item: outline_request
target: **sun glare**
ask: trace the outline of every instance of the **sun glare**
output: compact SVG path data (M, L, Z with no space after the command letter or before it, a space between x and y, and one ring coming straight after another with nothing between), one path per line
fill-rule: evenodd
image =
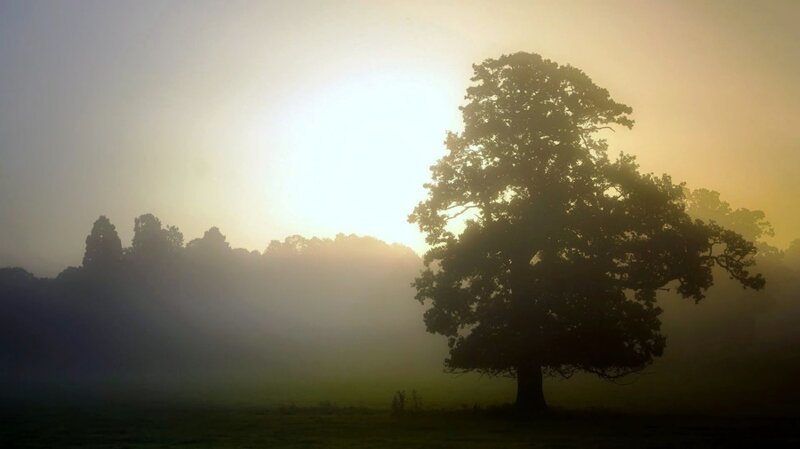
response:
M272 131L271 141L285 157L281 178L283 209L299 227L317 235L330 235L342 231L375 236L388 241L408 244L418 251L423 251L423 242L414 225L406 224L406 216L424 195L422 185L429 178L428 168L442 153L445 130L454 128L458 112L448 90L429 77L398 73L357 76L333 82L301 98Z

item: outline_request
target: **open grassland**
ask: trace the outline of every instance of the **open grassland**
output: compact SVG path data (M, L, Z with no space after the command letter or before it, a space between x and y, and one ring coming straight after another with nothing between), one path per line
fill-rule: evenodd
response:
M3 410L0 423L0 447L16 448L156 448L171 447L194 448L446 448L561 448L584 447L611 448L800 447L797 417L731 417L615 414L607 412L557 412L545 417L517 417L504 410L435 411L393 416L386 411L323 406L309 409L289 407L267 409L247 407L170 408L116 407L97 407L19 408Z

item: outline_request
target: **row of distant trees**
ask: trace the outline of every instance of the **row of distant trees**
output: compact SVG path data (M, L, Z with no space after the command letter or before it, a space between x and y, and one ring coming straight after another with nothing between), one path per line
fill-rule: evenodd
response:
M338 234L335 239L308 238L298 235L287 236L283 241L273 240L263 252L239 248L233 249L218 227L210 227L202 237L194 239L185 244L183 234L177 226L162 224L161 220L152 214L144 214L135 218L132 241L130 247L123 247L115 225L104 215L99 217L94 223L85 241L85 250L81 268L88 270L106 270L119 264L126 260L140 263L155 262L180 254L182 250L199 258L214 259L228 253L236 254L242 257L257 256L318 255L335 246L340 250L348 250L361 252L391 247L400 254L413 255L410 249L401 245L389 245L374 238L352 235Z
M263 252L232 248L223 233L215 226L186 244L178 227L165 225L151 213L136 217L131 245L125 248L113 223L105 216L98 217L88 234L82 266L67 268L54 279L38 278L20 268L0 268L0 390L18 391L21 384L35 389L37 380L66 388L87 388L109 383L151 384L184 378L187 383L172 390L200 385L242 383L256 386L271 378L296 376L299 371L310 377L347 369L355 373L387 369L413 357L414 348L427 337L422 330L419 305L408 299L412 296L410 282L420 265L419 257L408 248L365 237L341 234L332 239L310 238L295 235L272 243Z

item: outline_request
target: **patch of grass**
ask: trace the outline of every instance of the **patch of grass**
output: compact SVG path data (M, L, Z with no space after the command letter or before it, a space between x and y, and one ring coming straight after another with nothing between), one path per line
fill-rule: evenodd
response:
M387 411L341 407L323 403L318 407L240 408L149 408L143 407L83 408L22 408L4 411L0 417L0 446L19 448L156 448L171 447L194 448L258 447L279 448L496 448L562 448L585 447L621 448L693 448L742 446L761 447L799 446L798 419L793 417L738 418L703 416L630 415L599 412L556 412L544 417L521 418L502 408L417 412L395 417Z

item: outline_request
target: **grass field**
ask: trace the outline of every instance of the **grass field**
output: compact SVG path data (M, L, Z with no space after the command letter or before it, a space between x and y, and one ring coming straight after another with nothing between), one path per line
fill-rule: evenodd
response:
M262 448L517 448L571 448L575 447L610 448L800 447L799 419L770 417L742 418L699 416L628 415L603 412L556 412L547 417L519 418L502 411L475 411L471 410L426 412L396 417L380 410L327 408L298 409L293 407L273 409L211 407L207 408L77 407L43 408L4 409L0 426L0 447L7 448Z

